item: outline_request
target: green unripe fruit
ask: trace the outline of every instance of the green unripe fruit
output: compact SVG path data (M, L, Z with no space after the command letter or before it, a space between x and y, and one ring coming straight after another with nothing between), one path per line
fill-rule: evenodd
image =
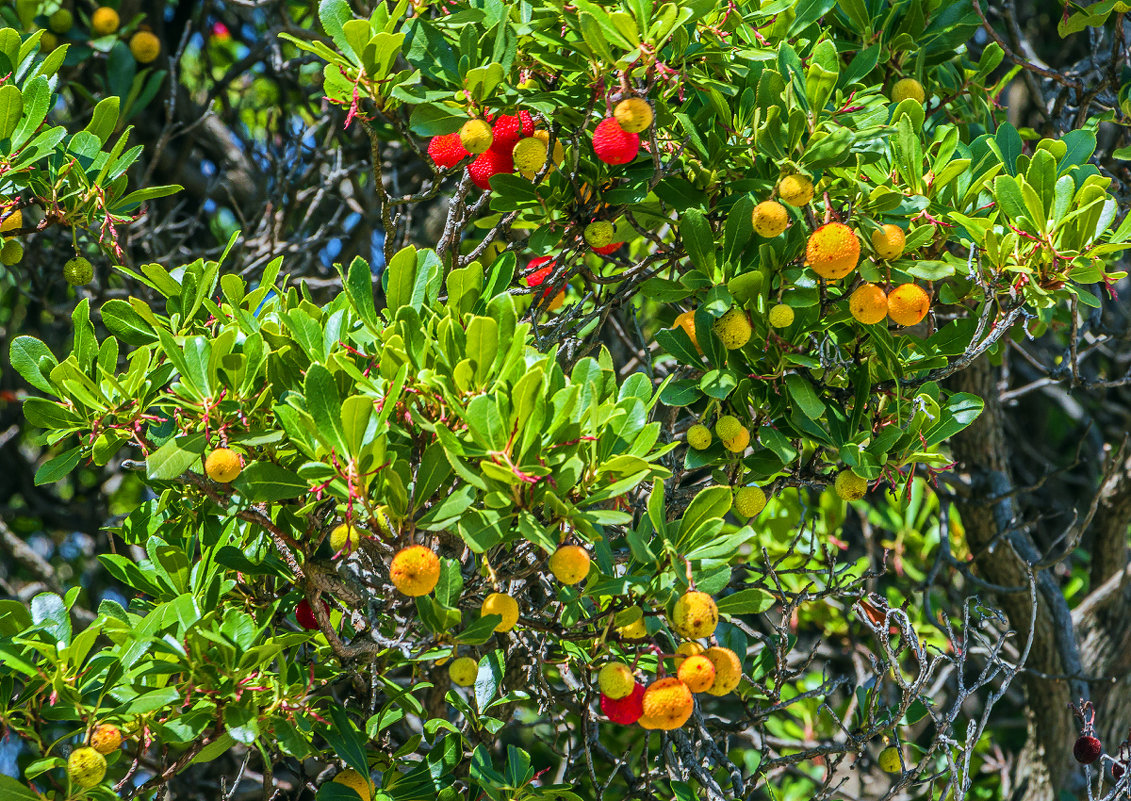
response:
M456 659L451 662L448 669L449 675L453 683L459 686L465 687L472 686L475 682L477 678L479 666L477 660L470 657L464 656Z
M48 19L48 28L53 32L57 34L65 34L73 27L73 15L71 11L65 8L61 8L50 15Z
M583 235L586 242L591 248L601 248L607 246L613 242L614 232L614 227L609 221L595 221L588 224L584 230Z
M877 760L880 768L887 773L901 773L903 770L901 756L898 746L891 745L882 750Z
M752 333L752 327L745 311L733 307L713 323L713 330L726 349L731 350L741 348L749 341Z
M913 78L904 78L894 84L891 94L891 99L893 103L898 103L905 99L914 99L920 104L924 104L926 99L925 91L921 83L917 80Z
M751 518L759 514L764 508L766 504L766 497L764 492L761 488L754 486L737 488L734 493L733 508L736 514L745 518Z
M858 476L850 470L844 470L839 473L834 484L835 493L842 499L848 501L854 501L863 498L868 488L866 480Z
M716 434L723 440L729 440L739 435L743 427L741 423L736 417L729 415L721 415L716 422L715 429Z
M330 541L331 549L336 553L345 551L351 552L357 549L360 539L360 533L357 528L342 523L333 529L330 536Z
M21 261L24 254L24 249L21 243L13 239L6 241L0 250L0 262L7 266L13 266Z
M778 329L788 328L794 322L795 314L794 309L786 304L777 304L771 308L768 314L768 321L771 327Z
M71 752L67 761L67 773L73 783L84 789L89 789L101 783L105 777L107 767L105 757L93 748L87 747L80 747Z
M547 161L547 145L539 138L532 136L520 140L513 148L512 155L515 167L521 174L528 178L534 178Z
M64 265L63 271L64 277L68 284L75 286L81 286L90 282L93 277L93 268L91 262L84 257L76 257L67 261Z
M765 279L764 272L756 269L736 276L728 282L727 288L733 298L740 303L746 303L754 299L761 291Z
M618 662L610 662L603 666L598 675L598 682L601 692L609 698L616 700L627 697L633 692L636 682L631 669L625 664Z
M712 436L710 430L705 426L701 424L695 424L688 429L687 436L687 441L690 446L697 450L703 450L709 447L712 440Z

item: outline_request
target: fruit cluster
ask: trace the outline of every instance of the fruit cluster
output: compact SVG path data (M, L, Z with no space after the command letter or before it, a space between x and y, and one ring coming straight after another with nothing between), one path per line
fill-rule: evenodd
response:
M154 62L161 54L161 40L146 26L142 25L133 32L128 41L129 50L137 62L144 65ZM50 14L46 19L47 27L41 35L41 43L45 51L54 50L58 45L60 36L69 36L74 26L74 14L69 8L62 7ZM121 27L121 20L118 10L109 6L101 6L94 10L89 19L89 34L91 38L102 38L116 35Z

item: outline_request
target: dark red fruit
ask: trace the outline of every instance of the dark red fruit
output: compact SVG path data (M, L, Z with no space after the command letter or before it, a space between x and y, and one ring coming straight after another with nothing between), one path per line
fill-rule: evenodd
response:
M642 701L644 693L644 686L637 681L631 694L621 699L612 699L602 693L600 697L600 709L612 722L624 725L630 725L636 723L643 714Z
M530 113L526 111L521 111L516 115L502 115L494 123L492 131L493 138L491 149L510 156L514 147L520 139L532 136L534 132L534 124Z
M298 623L304 628L308 630L315 630L319 628L318 623L312 609L307 600L304 598L295 606L295 616ZM323 599L322 604L328 616L331 610L330 606Z
M1111 772L1114 779L1118 781L1123 775L1125 771L1125 766L1121 763L1113 763L1111 768Z
M477 156L468 167L468 171L473 183L479 188L485 191L490 189L490 179L494 176L501 173L514 173L513 158L508 154L490 149Z
M1089 735L1082 735L1076 741L1073 748L1073 754L1075 759L1082 764L1091 764L1099 758L1102 752L1102 744L1095 736Z
M604 255L610 255L624 245L624 242L614 242L602 247L593 247L592 250L597 253Z

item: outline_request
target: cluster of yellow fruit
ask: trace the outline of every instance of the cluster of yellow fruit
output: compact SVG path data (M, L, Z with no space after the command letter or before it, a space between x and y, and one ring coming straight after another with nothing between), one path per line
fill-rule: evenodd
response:
M148 64L156 60L161 51L161 41L151 30L143 26L132 35L128 44L131 53L138 63ZM58 47L58 36L65 35L73 28L74 16L70 9L60 8L48 16L47 28L41 36L40 44L47 52ZM121 23L118 11L110 6L103 6L95 9L90 18L91 34L95 37L111 36L117 32Z
M638 724L645 729L671 730L684 725L691 716L694 709L694 695L702 693L721 696L733 691L741 680L742 670L739 656L730 649L718 646L705 647L695 641L713 637L719 619L717 605L707 593L689 590L676 601L669 622L675 632L686 639L671 657L676 676L660 675L646 687L638 681L633 669L619 661L608 662L599 670L600 708L610 721L624 725Z
M90 789L104 781L107 768L105 756L117 751L122 743L122 734L118 728L110 724L99 724L92 732L89 739L89 745L74 749L68 757L67 764L67 773L72 783L83 789Z

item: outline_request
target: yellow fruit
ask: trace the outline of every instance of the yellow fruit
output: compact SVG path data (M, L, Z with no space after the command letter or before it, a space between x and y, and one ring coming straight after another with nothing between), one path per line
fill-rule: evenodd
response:
M23 227L22 210L18 209L9 214L0 225L0 234L13 231L17 231Z
M913 283L907 283L897 287L888 294L888 315L892 321L901 326L912 326L921 322L930 309L930 299L925 290Z
M701 655L695 655L684 659L678 669L678 677L688 688L693 693L700 693L706 691L714 684L716 673L714 665L709 659Z
M744 427L741 427L734 437L728 438L722 440L725 449L733 453L741 453L745 451L749 444L750 440L750 431Z
M492 614L501 616L502 620L495 626L494 631L499 632L505 632L510 630L516 625L519 615L519 608L516 600L509 595L501 593L491 593L484 600L481 607L481 615L487 615Z
M852 315L857 321L869 325L879 323L888 315L888 299L886 294L880 286L870 283L866 283L857 288L850 297L849 308Z
M879 767L885 772L890 773L899 773L903 772L903 764L900 749L894 745L890 745L882 750L878 758Z
M676 317L672 328L682 328L689 338L694 346L701 353L702 351L697 340L694 315L694 311L685 311Z
M465 149L472 154L481 154L489 149L493 141L493 136L490 124L481 119L471 119L464 123L460 131L460 140Z
M453 683L459 686L466 687L474 684L478 674L478 661L470 657L464 656L456 659L452 661L448 668L449 675Z
M48 18L48 26L51 31L56 34L65 34L73 27L73 15L71 11L65 8L61 8L52 13Z
M647 636L647 629L642 609L638 607L632 607L618 613L615 618L614 623L617 633L625 639L641 639Z
M547 144L535 136L522 138L514 147L512 153L515 169L529 179L533 179L546 163L547 157Z
M715 432L723 440L731 439L739 435L743 427L741 423L736 417L729 415L721 415L717 420L715 426Z
M205 461L205 470L207 477L218 483L225 484L232 482L238 477L242 469L242 464L239 456L233 451L226 448L216 448L208 456Z
M752 215L752 224L756 233L765 238L772 238L781 234L788 227L789 218L787 210L779 202L768 200L755 205Z
M644 99L637 97L633 97L622 100L614 109L614 116L621 129L627 132L638 133L645 130L651 125L654 116L650 104Z
M690 446L697 450L703 450L709 447L712 440L712 436L710 430L705 426L701 424L695 424L688 429L687 434L687 441Z
M719 696L727 694L737 687L741 679L742 672L741 663L736 653L731 649L720 647L708 648L703 654L714 665L716 673L715 681L707 691L713 695Z
M798 174L782 177L777 186L778 196L786 203L795 207L801 207L807 204L812 200L814 193L813 183L808 177Z
M647 687L642 700L644 716L660 730L670 730L680 727L690 718L694 704L692 693L680 679L672 677L657 680Z
M691 639L702 639L712 635L718 624L718 612L716 604L709 594L697 591L687 591L675 603L670 621L673 629L682 636Z
M119 749L122 743L122 735L120 730L116 726L109 724L100 724L95 728L90 737L90 745L99 753L105 755L110 754Z
M618 700L627 697L633 692L636 682L631 669L626 665L620 662L609 662L603 666L598 675L598 682L601 692L610 699Z
M925 103L926 97L924 88L920 82L913 78L903 78L895 83L891 92L891 98L892 102L897 103L909 98L916 100L920 104Z
M745 311L733 307L714 322L712 328L714 332L726 349L731 350L741 348L751 339L752 327Z
M375 521L380 532L391 536L395 534L398 526L398 522L393 516L391 511L387 505L380 505L376 510Z
M806 261L816 273L827 280L837 280L847 275L855 269L860 255L860 243L855 233L847 226L838 222L832 222L819 227L809 238L806 250Z
M332 781L335 783L341 784L354 790L362 801L370 801L371 797L371 784L368 777L364 777L356 771L351 769L345 769L338 773Z
M564 148L560 139L555 139L552 157L555 165L560 166L564 160ZM549 130L536 130L532 136L544 144L548 150L549 146L550 134Z
M646 715L642 715L637 722L641 727L647 730L656 730L661 728L659 720L651 718Z
M547 305L547 311L553 312L559 309L563 306L566 299L566 293L564 289L562 289L555 295Z
M681 643L677 648L673 660L677 670L687 657L699 655L704 653L706 649L698 643L691 641Z
M81 286L90 282L93 277L93 267L90 261L84 257L75 257L65 262L63 270L64 278L69 285L76 286Z
M614 232L614 226L609 221L595 221L588 224L584 229L583 236L586 243L593 248L598 248L605 247L613 242Z
M403 594L411 597L422 596L431 592L438 582L441 567L439 557L431 550L421 545L414 545L402 549L393 557L390 567L390 578L395 588Z
M98 36L102 36L112 34L118 29L120 22L118 12L112 8L106 7L101 7L96 9L91 18L91 24L93 32Z
M786 304L777 304L769 310L768 317L769 326L778 329L788 328L794 322L795 314L793 308Z
M574 545L566 545L558 548L550 557L548 562L550 570L559 582L569 585L575 584L585 579L589 572L590 566L590 557L584 548Z
M344 551L350 553L357 549L361 534L357 528L343 523L333 529L330 536L330 545L332 550L336 553Z
M854 501L863 498L868 488L866 480L858 476L850 470L843 470L837 476L834 483L834 490L841 499L848 501Z
M129 41L129 48L136 61L142 64L149 64L157 58L161 50L161 43L157 36L149 31L142 30L135 33Z
M82 788L87 789L94 787L102 782L106 773L106 761L104 756L93 748L87 747L80 747L71 752L67 761L67 772L72 782Z
M893 224L886 224L872 233L871 240L873 248L878 256L883 259L890 260L899 258L903 253L905 246L905 235L902 228Z
M733 508L737 515L746 518L754 517L762 511L766 504L766 495L760 487L750 486L737 488L734 493Z

